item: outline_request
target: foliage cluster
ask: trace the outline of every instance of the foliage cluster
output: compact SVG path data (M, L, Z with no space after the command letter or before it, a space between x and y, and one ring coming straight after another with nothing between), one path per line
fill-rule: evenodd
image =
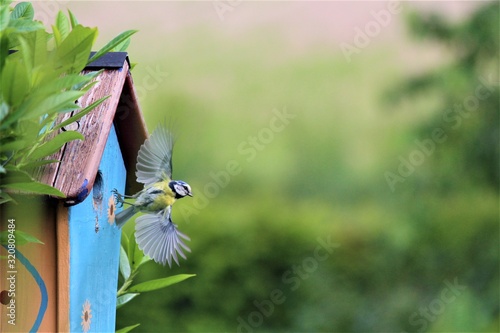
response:
M433 118L419 128L418 133L428 133L434 128L443 128L448 138L437 164L428 167L440 172L442 189L446 191L451 183L457 184L462 179L470 179L468 186L483 184L496 191L500 190L500 132L498 126L500 104L498 64L498 53L500 49L500 43L498 27L500 6L496 1L481 6L471 18L460 23L450 24L441 16L434 14L424 17L414 13L408 16L408 24L415 36L421 39L435 41L448 47L454 56L451 62L446 66L410 79L391 92L396 99L413 98L425 98L425 94L431 91L439 91L442 105ZM461 154L455 154L458 146ZM453 173L444 171L454 169Z
M86 27L80 24L72 13L68 12L69 18L59 11L52 29L52 33L48 33L41 22L34 20L34 10L31 3L23 2L17 4L14 8L10 7L10 1L2 1L0 8L0 171L1 180L0 203L4 203L13 199L5 190L15 190L61 197L65 196L60 191L48 185L38 182L34 176L34 170L42 165L59 162L49 158L70 140L85 140L79 132L63 129L68 125L78 120L104 101L107 97L98 100L82 109L78 104L78 99L96 83L95 79L99 72L92 72L86 75L79 75L83 68L89 63L98 59L109 51L126 49L129 43L129 38L135 31L127 31L116 37L90 58L91 52L98 32L97 28ZM60 114L68 114L64 121L55 122Z
M172 285L183 281L196 275L192 274L180 274L152 280L145 281L137 284L132 283L139 272L139 268L144 264L151 261L151 257L145 256L142 250L140 250L135 240L135 234L131 233L129 237L124 231L121 238L120 259L119 263L120 273L122 279L122 283L117 292L117 310L142 293L154 291L165 288ZM135 324L117 330L117 333L127 333L141 324Z

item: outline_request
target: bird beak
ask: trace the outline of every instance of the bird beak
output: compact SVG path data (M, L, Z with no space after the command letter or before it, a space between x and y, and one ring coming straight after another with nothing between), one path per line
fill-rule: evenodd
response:
M193 194L192 193L188 193L188 196L193 197Z

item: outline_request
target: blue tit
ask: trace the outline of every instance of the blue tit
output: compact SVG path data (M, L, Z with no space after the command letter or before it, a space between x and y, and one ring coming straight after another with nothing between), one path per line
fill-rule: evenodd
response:
M186 196L192 196L191 188L186 182L179 180L172 180L172 164L173 136L165 126L160 125L139 149L136 167L136 173L137 181L144 184L144 189L132 196L125 196L113 190L118 204L127 204L131 206L116 215L116 225L120 227L138 212L147 213L136 219L135 232L136 242L142 251L158 263L171 265L173 259L179 265L177 254L186 259L183 249L190 252L183 240L191 240L187 236L179 231L171 216L172 206L177 200ZM132 203L126 202L125 198L137 199Z

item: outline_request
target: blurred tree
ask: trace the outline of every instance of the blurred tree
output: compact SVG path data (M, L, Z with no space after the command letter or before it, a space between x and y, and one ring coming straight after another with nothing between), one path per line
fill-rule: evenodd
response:
M408 17L408 25L412 34L416 37L430 39L446 46L451 52L453 59L451 63L411 79L402 84L392 92L391 97L398 99L416 96L420 93L427 93L431 90L436 91L442 98L443 109L436 112L434 118L418 129L418 136L429 136L433 129L438 127L444 130L447 140L439 149L438 158L433 159L434 164L426 163L439 178L439 183L447 188L465 181L469 184L485 183L497 191L499 190L499 160L500 156L498 123L500 105L498 80L499 28L499 2L494 1L481 6L467 19L462 22L450 23L442 16L434 13L426 15L413 11Z
M426 122L416 127L414 134L422 145L412 146L427 155L425 161L405 185L410 194L401 205L418 229L415 243L408 252L410 264L407 269L413 276L424 280L411 282L419 290L418 284L435 286L439 279L458 277L471 293L446 310L446 315L433 324L427 322L419 328L414 322L407 326L408 330L456 330L498 330L499 305L498 300L498 197L500 177L499 119L500 105L499 80L499 19L500 3L495 1L480 5L464 20L457 22L447 21L444 16L436 14L424 14L414 11L408 15L408 26L411 33L418 38L434 41L443 46L452 60L423 74L402 82L388 94L396 103L405 99L429 98L439 96L439 107ZM451 318L459 307L469 308L475 304L483 307L487 319L458 324ZM432 133L437 128L441 129L446 139L441 143L431 143ZM438 296L439 285L436 291L423 294ZM424 307L430 302L424 300L419 303ZM416 107L416 111L427 111Z

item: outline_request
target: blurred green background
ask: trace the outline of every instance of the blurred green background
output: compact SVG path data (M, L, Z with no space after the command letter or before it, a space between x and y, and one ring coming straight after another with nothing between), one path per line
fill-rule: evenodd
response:
M149 263L136 281L183 273L196 273L196 277L161 291L142 295L118 311L117 328L141 322L136 332L257 332L272 331L327 332L493 332L499 331L499 70L498 63L499 39L498 2L409 2L393 5L387 2L255 2L231 1L183 2L72 2L35 2L38 18L52 22L57 10L70 8L84 25L99 27L101 44L126 29L139 29L128 48L139 98L150 132L161 119L173 119L178 137L174 157L174 178L190 182L196 196L177 202L173 215L180 229L191 237L189 258L173 269ZM291 115L282 121L277 114ZM332 243L326 250L320 245Z

